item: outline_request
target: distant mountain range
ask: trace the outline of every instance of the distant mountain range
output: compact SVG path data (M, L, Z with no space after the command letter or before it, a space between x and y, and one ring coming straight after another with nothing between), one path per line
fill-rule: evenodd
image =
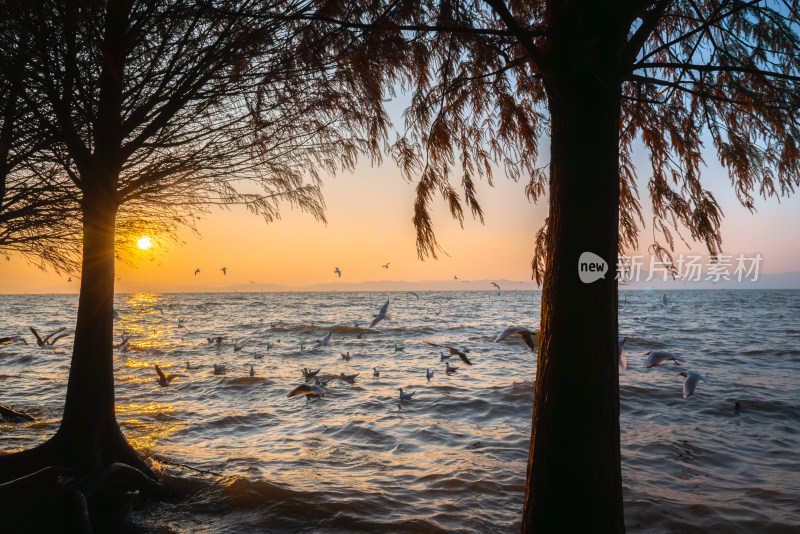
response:
M337 291L498 291L491 283L496 282L503 290L534 290L540 288L532 281L517 281L504 279L462 280L448 280L397 281L391 280L352 282L341 280L298 286L274 284L257 284L253 283L212 286L198 284L179 286L155 283L146 285L129 283L124 280L117 281L116 292L121 293L144 292L314 292ZM716 283L709 280L693 281L671 280L663 281L660 275L646 281L649 275L648 271L642 271L637 282L619 286L621 290L640 290L647 289L662 290L725 289L729 290L748 289L800 289L800 271L780 273L760 273L757 282L746 280L739 282L734 279L728 281L722 280ZM26 293L77 293L80 284L76 281L65 287L64 285L36 288ZM0 293L19 293L19 287L0 283Z

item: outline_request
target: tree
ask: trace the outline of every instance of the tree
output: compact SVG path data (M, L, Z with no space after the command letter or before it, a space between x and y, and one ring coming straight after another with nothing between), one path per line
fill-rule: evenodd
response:
M52 164L40 165L30 159L47 141L37 129L24 99L26 67L27 37L20 32L9 17L1 16L0 21L0 35L2 39L0 46L0 86L0 253L18 252L39 263L53 266L56 270L65 271L75 268L79 249L79 225L67 221L74 220L78 207L76 200L64 187L63 177Z
M216 204L241 204L269 221L277 217L280 204L289 204L323 219L318 172L353 167L357 153L376 147L385 117L361 111L362 79L340 69L347 40L310 30L310 24L296 15L315 9L312 2L198 2L178 0L158 3L129 0L82 2L53 0L33 3L9 2L4 8L20 33L28 36L24 102L51 143L37 151L38 160L60 165L78 199L82 226L82 275L73 352L63 417L57 433L39 447L0 457L0 482L43 470L4 487L5 495L43 478L73 473L66 496L81 528L110 520L99 503L98 485L124 480L136 487L153 490L151 471L124 438L115 419L112 340L115 230L122 207L133 207L135 215L141 215L143 206L161 210L168 221L177 221L199 207ZM374 142L364 142L358 133L368 131Z
M438 249L428 205L438 192L445 198L454 217L462 221L465 207L483 219L473 184L477 175L492 178L492 166L499 164L511 178L530 177L527 192L533 200L547 196L550 214L535 239L534 276L543 280L539 351L522 531L624 532L621 477L617 356L617 283L612 275L586 285L577 276L578 257L587 250L603 257L613 269L619 251L636 246L643 221L631 151L635 141L649 149L652 175L646 183L657 227L667 246L654 240L652 254L669 256L676 232L686 230L715 254L720 250L721 209L702 181L703 145L710 140L742 203L753 211L753 195L789 195L800 182L800 85L800 47L797 2L720 0L592 1L445 1L370 3L357 18L345 11L329 14L332 21L401 42L408 60L385 71L413 93L406 115L407 131L392 148L407 177L418 182L414 216L419 254L435 256ZM537 142L549 130L550 164L537 168ZM463 198L449 180L460 177Z

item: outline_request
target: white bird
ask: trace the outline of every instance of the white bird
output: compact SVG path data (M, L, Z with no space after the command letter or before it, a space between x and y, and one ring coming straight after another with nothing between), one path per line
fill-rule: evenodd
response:
M308 399L316 397L317 398L323 397L327 391L325 387L318 381L314 384L302 384L297 387L288 394L287 397L292 397L298 395L305 394Z
M449 374L453 373L454 372L459 368L457 367L451 367L449 363L450 362L445 361L446 367L446 373Z
M224 365L220 364L214 364L213 367L213 374L217 375L221 375L226 373L226 368Z
M200 269L198 268L194 271L194 275L196 276L200 271Z
M354 384L355 382L355 378L361 373L358 373L350 375L346 375L342 372L339 377L340 379L349 383Z
M338 275L340 279L342 274L341 272L337 265L334 271L335 274L339 274Z
M623 346L625 342L626 338L624 337L618 339L618 367L619 371L625 371L627 368L627 361L623 354Z
M225 267L219 269L223 272L223 275L226 275L227 273L227 268Z
M255 373L253 365L251 365L250 368L250 373L249 373L251 377L255 376Z
M409 400L411 399L415 392L408 393L404 393L402 388L398 388L399 390L400 400Z
M671 353L664 351L654 351L645 353L645 355L650 355L645 363L645 368L651 368L657 366L666 361L671 360L677 365L678 365L680 361L683 361L683 358L675 355Z
M195 370L200 368L201 367L200 365L196 366L191 366L189 361L186 361L186 370Z
M42 338L35 328L31 326L28 327L35 337L38 346L44 348L52 348L55 343L60 339L71 334L70 332L65 332L66 327L62 327Z
M381 307L377 315L373 315L373 319L368 328L372 328L380 322L380 321L385 319L390 320L392 319L392 314L388 312L389 300L387 300Z
M166 375L160 368L157 364L154 364L154 367L158 375L158 384L162 387L166 387L170 385L172 381L180 376L174 374Z
M495 338L494 342L498 342L503 340L512 335L520 335L522 338L524 343L528 349L533 352L537 349L537 343L536 338L539 334L539 330L532 330L526 327L510 326L504 330Z
M349 354L349 351L345 352L347 353L341 353L342 359L346 361L350 361L351 357Z
M330 346L331 342L331 340L330 342L332 332L329 332L324 338L320 339L314 347L312 347L312 350L323 346Z
M183 323L181 318L179 318L178 321L178 328L182 328L187 331L186 332L191 334L193 332L190 332L186 326Z
M702 380L707 383L710 383L710 380L706 377L696 372L691 371L689 372L681 372L676 375L686 377L683 386L683 398L687 398L693 394L697 386L698 382Z
M238 352L242 350L242 349L245 345L245 343L237 344L239 343L235 340L234 339L233 350L234 352Z
M473 365L465 354L471 351L465 348L460 350L457 348L449 346L436 344L428 341L423 341L423 343L430 346L442 348L446 348L449 354L454 355L458 355L463 362L468 365Z
M263 359L263 354L253 353L253 358L256 359Z
M404 351L405 346L401 346L396 343L394 345L394 350L397 351Z
M375 377L379 377L380 373L375 366L374 368L373 366L373 376Z
M431 369L426 369L426 377L429 382L434 375L434 371L429 370Z
M495 282L491 282L491 286L492 285L498 289L499 292L501 289L499 285Z
M450 354L446 355L442 352L440 350L440 361L443 362L450 359L451 355Z
M407 292L413 295L418 299L416 300L420 300L420 297L414 292L412 291Z

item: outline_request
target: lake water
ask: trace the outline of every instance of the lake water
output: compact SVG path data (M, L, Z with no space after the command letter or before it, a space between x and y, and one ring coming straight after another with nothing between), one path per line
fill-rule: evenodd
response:
M529 442L536 360L518 338L493 344L495 336L510 324L538 328L541 292L535 291L469 292L394 292L296 293L117 294L117 340L125 332L134 334L129 351L115 351L117 414L122 429L137 449L150 457L184 489L183 499L149 505L134 516L141 525L160 532L518 532ZM800 532L800 291L672 291L665 307L658 292L621 291L619 321L629 368L620 374L622 463L626 524L630 532ZM0 335L24 335L30 344L0 346L0 402L35 415L36 423L0 423L0 452L30 447L56 432L62 411L71 353L71 336L56 342L56 352L44 352L33 343L28 324L47 332L62 326L74 328L78 297L61 295L0 295ZM303 382L304 366L328 374L359 374L354 385L332 379L324 399L287 398L287 393ZM471 348L472 367L452 358L458 372L447 376L438 350L423 341ZM645 351L668 350L685 358L685 364L644 369ZM698 371L710 378L688 399L682 398L681 369ZM357 337L388 298L394 318ZM166 389L157 385L154 362L168 373L182 374ZM332 332L333 346L310 350L327 333ZM400 402L398 388L415 392L412 400ZM228 367L225 376L211 373L214 362ZM206 337L226 336L219 348ZM426 367L436 372L428 382Z

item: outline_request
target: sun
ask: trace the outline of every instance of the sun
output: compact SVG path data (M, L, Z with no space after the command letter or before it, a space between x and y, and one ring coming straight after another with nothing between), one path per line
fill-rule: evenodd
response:
M137 243L139 247L140 248L145 250L151 248L152 246L152 241L150 237L146 236L145 236L141 238L140 238Z

